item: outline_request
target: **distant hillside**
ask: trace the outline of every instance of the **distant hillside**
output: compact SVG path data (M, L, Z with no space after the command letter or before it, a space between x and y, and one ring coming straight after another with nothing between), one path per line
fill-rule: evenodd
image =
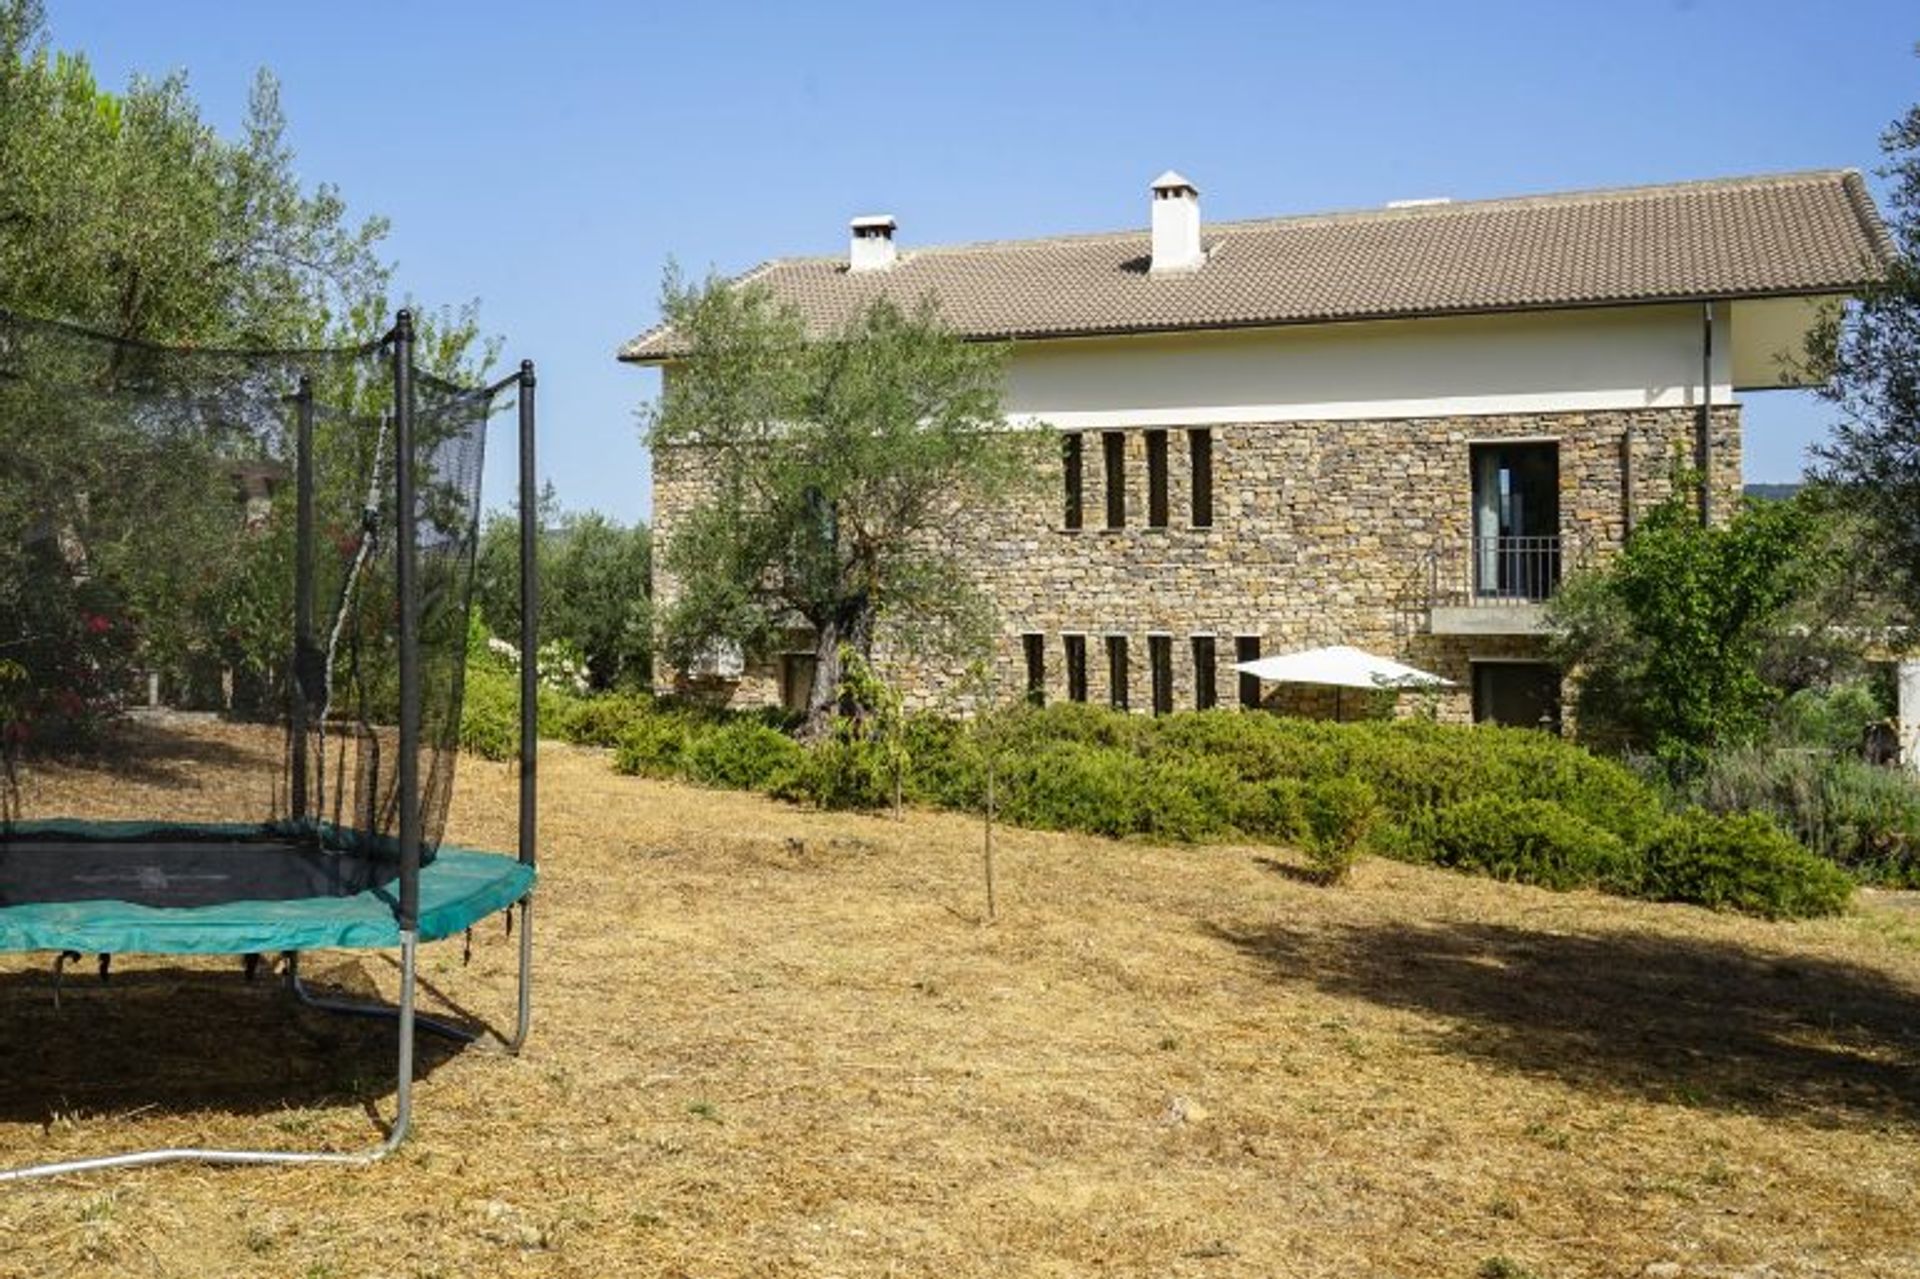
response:
M1744 486L1745 496L1765 501L1783 501L1792 498L1804 485L1797 483L1755 483Z

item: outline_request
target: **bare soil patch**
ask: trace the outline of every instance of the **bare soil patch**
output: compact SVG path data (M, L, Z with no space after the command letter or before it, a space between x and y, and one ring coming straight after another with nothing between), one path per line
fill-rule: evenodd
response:
M997 835L1001 920L984 922L977 822L950 815L842 816L612 774L602 753L550 744L542 752L544 832L535 1033L524 1057L431 1048L416 1093L416 1136L396 1157L364 1171L159 1169L0 1188L0 1275L808 1275L1473 1276L1499 1256L1538 1276L1920 1276L1920 922L1873 896L1846 919L1776 925L1581 893L1561 895L1369 860L1342 890L1304 884L1273 849L1164 847L1004 830ZM0 956L0 1160L6 1164L163 1144L366 1145L391 1107L391 1030L295 1010L265 981L248 986L235 963L122 958L104 987L81 965L55 1013L45 957ZM129 774L70 764L29 780L96 816L193 816L210 809L264 742L243 728L185 725L184 758L150 742ZM496 921L477 931L469 964L457 940L424 951L425 978L468 1017L506 1022L514 948ZM511 848L515 811L509 770L465 760L449 837L477 847ZM396 968L387 955L336 953L308 960L317 982L392 995Z

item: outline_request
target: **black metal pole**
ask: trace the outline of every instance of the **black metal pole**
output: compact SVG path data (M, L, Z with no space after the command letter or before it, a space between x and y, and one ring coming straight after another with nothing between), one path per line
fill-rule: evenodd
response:
M1636 520L1635 495L1635 440L1633 427L1629 425L1622 434L1620 445L1621 483L1623 524L1623 536L1632 536Z
M303 823L309 815L309 777L308 700L304 678L313 652L314 526L315 511L313 461L314 403L311 377L301 376L296 395L296 492L294 641L289 679L291 748L290 815L294 822Z
M530 866L536 863L536 829L539 608L538 541L540 535L535 451L535 374L533 362L525 359L520 365L518 397L519 423L520 619L520 706L519 859Z
M421 718L419 627L419 596L417 569L412 358L415 335L410 310L402 309L398 314L393 337L396 533L396 589L398 608L399 688L398 756L396 780L399 816L400 874L399 928L404 935L417 932L418 886L421 858L421 820L418 773Z
M1703 526L1711 523L1713 506L1713 474L1714 456L1711 419L1712 399L1713 334L1714 324L1713 303L1710 299L1704 304L1702 336L1702 385L1699 456L1701 470L1700 515Z

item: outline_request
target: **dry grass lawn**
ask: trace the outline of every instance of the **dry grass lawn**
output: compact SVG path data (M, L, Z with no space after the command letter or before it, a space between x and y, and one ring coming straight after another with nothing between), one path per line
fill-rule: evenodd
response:
M1371 860L1343 890L1304 884L1290 855L1246 847L1174 848L1002 830L999 922L984 922L978 821L917 813L906 821L809 813L761 799L617 777L598 753L546 747L535 1035L523 1057L426 1047L412 1141L366 1171L166 1168L0 1187L0 1275L577 1276L1612 1276L1920 1276L1920 916L1885 897L1840 920L1777 926L1584 894L1556 895ZM0 1163L181 1143L367 1145L391 1107L390 1028L294 1010L267 981L245 985L235 963L122 958L104 987L83 966L55 1013L45 957L0 956ZM107 815L188 815L222 795L257 744L235 729L205 728L190 758L158 752L122 777L59 769L30 783ZM502 1025L510 1007L513 944L490 923L464 965L458 941L425 952L424 977L458 1011ZM508 769L466 761L451 834L476 847L511 847L514 802ZM312 956L309 972L340 989L393 992L396 966L385 953Z

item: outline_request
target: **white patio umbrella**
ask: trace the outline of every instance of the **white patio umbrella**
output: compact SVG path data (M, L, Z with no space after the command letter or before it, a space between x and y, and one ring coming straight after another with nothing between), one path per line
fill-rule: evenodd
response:
M1311 684L1344 688L1378 689L1439 688L1456 687L1452 680L1344 644L1264 657L1235 665L1235 671L1268 681ZM1336 715L1343 709L1337 700Z

